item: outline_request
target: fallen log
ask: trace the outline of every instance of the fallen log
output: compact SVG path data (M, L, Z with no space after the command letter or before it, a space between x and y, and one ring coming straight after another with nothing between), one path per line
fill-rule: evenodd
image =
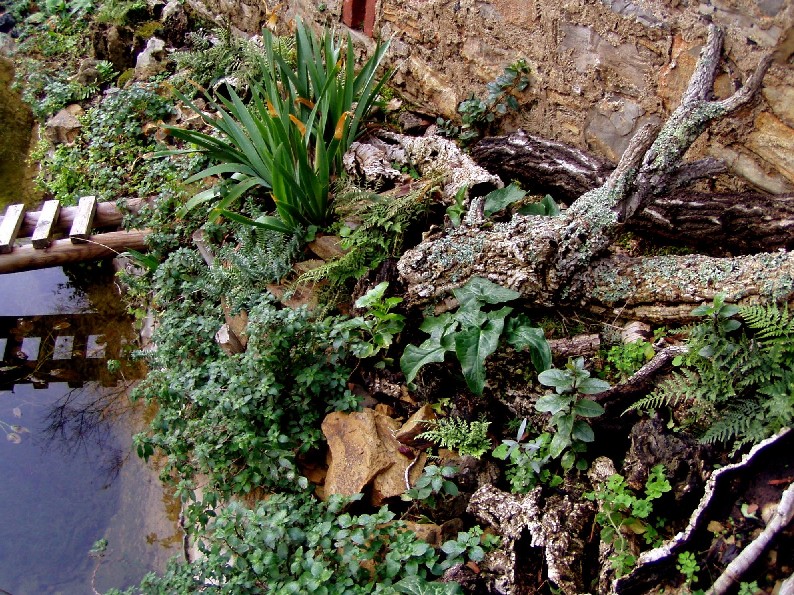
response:
M0 257L0 274L11 273L56 266L90 260L113 258L123 251L131 249L141 251L146 249L145 237L152 231L148 230L138 230L134 231L119 231L91 236L82 243L75 244L68 238L54 241L48 249L34 249L32 245L19 246L14 248L12 252Z
M703 256L643 258L618 272L606 265L593 274L593 270L625 223L665 191L675 190L695 176L716 169L713 161L682 163L683 155L709 124L748 102L759 87L772 58L766 54L743 88L723 100L710 100L722 43L722 32L713 24L682 102L659 131L646 125L633 137L619 164L603 185L580 196L559 217L515 216L506 223L495 223L482 217L482 198L475 198L462 225L428 238L401 257L397 268L406 286L407 305L422 305L439 300L476 275L517 291L532 305L551 308L564 304L612 307L633 320L667 321L666 315L688 316L693 305L713 298L717 292L725 291L729 301L772 300L791 301L794 296L794 254L782 252L721 259Z
M718 246L743 253L794 248L794 194L773 195L757 192L731 193L705 193L680 190L674 193L655 196L651 203L637 213L627 224L628 229L641 234L664 238L683 245L712 248ZM521 130L508 135L483 139L472 148L471 155L478 164L497 174L505 181L516 180L531 192L541 194L549 193L559 202L569 202L602 185L615 168L614 164L582 149L528 134ZM711 174L718 170L714 169L690 169L688 174Z

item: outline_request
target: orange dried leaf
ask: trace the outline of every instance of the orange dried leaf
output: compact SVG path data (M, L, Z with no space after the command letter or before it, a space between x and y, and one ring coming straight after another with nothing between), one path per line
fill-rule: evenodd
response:
M303 122L300 121L297 117L290 113L289 118L295 125L296 125L301 133L302 137L306 132L306 128Z
M344 132L344 128L345 122L348 116L349 116L349 112L345 111L342 115L336 125L334 135L334 139L341 140Z

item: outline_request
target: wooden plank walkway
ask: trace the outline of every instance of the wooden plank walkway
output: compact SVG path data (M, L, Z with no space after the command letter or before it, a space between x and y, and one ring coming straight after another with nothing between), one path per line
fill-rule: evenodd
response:
M126 250L145 251L145 238L151 230L117 231L125 213L113 203L98 203L93 196L80 197L78 207L63 207L56 201L46 201L40 210L26 213L24 205L14 204L7 208L4 216L0 218L0 274L17 272L84 261L111 258ZM147 201L141 199L133 199L126 202L126 209L136 213ZM62 234L62 239L53 239Z

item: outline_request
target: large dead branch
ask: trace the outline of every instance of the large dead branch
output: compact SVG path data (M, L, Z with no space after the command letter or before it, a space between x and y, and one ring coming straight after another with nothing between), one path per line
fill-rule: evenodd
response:
M682 171L681 157L712 120L723 116L748 100L758 87L770 61L765 57L744 88L725 100L708 101L721 48L722 34L713 25L682 103L658 133L647 125L635 135L617 167L603 185L580 196L560 217L516 216L508 222L494 224L477 215L481 205L474 199L467 219L461 227L428 239L403 255L398 265L410 302L419 303L439 298L474 276L481 276L520 292L523 297L541 306L551 307L563 303L590 302L593 288L584 275L596 257L604 253L624 221L630 218L653 198L660 188L668 188L677 184ZM656 263L665 267L648 271L644 279L636 279L649 289L650 301L636 301L637 305L653 304L656 296L649 287L664 280L667 286L677 285L677 294L690 304L710 298L737 267L732 259L712 259L698 262L699 270L686 270L687 261L672 259ZM787 253L746 258L740 265L757 280L749 295L789 299L793 290L791 282L782 291L774 281L781 271L792 271L794 257ZM628 292L624 292L610 303L620 304ZM775 271L769 270L768 259L774 259ZM607 304L608 291L601 291Z
M669 193L655 195L647 206L637 213L628 223L628 229L639 233L663 238L689 246L718 247L744 253L794 248L794 194L776 196L757 192L731 193L710 193L692 192L685 189L686 184L698 178L712 175L723 167L710 160L697 162L674 172L682 189L661 189ZM530 135L520 130L508 135L483 139L472 148L472 156L480 165L497 174L504 180L517 180L531 192L551 194L555 199L566 203L603 184L615 166L589 152L572 146Z

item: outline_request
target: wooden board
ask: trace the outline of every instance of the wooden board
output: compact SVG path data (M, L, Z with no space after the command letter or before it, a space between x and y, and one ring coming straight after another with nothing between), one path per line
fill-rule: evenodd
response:
M91 234L93 222L97 207L96 196L85 196L80 198L76 215L69 234L72 243L84 243Z
M69 263L115 257L121 252L128 249L143 251L147 250L145 239L151 230L140 230L128 232L122 231L96 235L88 242L73 244L70 239L64 239L54 240L48 250L36 250L30 245L17 247L11 254L0 256L0 274L57 266Z
M7 254L11 252L22 222L24 215L25 206L22 204L13 204L8 207L4 218L0 227L0 254Z
M47 248L50 244L54 229L54 224L57 220L60 212L61 207L59 201L55 200L50 200L45 202L40 212L38 220L32 236L32 244L35 249L42 249Z

